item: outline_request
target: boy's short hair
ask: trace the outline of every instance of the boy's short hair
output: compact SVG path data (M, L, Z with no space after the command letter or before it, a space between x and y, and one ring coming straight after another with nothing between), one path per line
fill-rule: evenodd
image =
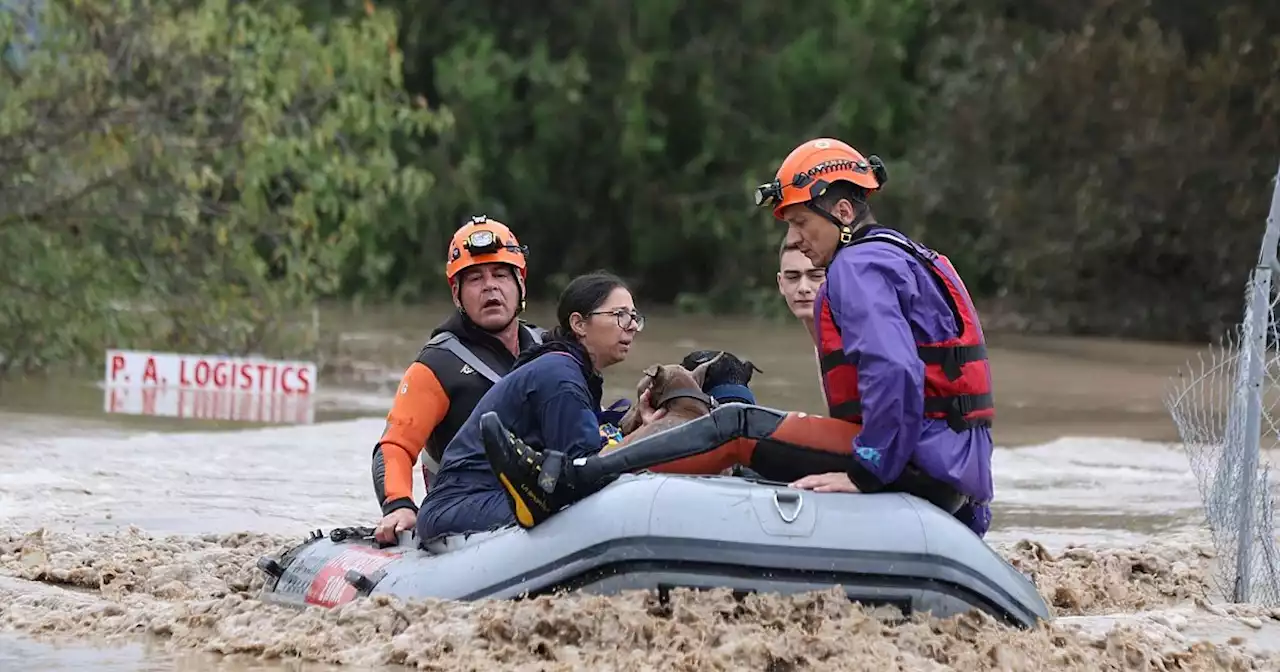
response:
M788 234L784 232L779 248L779 262L786 252L794 250L799 250L798 242L793 241L788 243Z

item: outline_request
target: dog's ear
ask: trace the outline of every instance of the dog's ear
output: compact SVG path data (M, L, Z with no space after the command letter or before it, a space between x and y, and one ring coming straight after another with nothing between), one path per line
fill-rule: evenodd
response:
M638 393L643 393L644 390L660 384L663 374L661 365L652 365L643 371L644 376L638 389Z
M646 374L651 378L652 386L660 389L664 384L667 377L667 371L665 366L659 365L654 365L646 369Z
M645 390L652 386L657 372L657 365L649 367L642 371L642 378L637 382L636 391L637 399L643 394Z
M712 364L724 357L725 353L722 351L713 358L701 364L694 369L691 373L700 389L704 385L707 371Z
M764 373L754 363L749 360L740 360L740 364L737 370L738 375L741 379L741 384L745 385L749 385L753 377L753 372Z

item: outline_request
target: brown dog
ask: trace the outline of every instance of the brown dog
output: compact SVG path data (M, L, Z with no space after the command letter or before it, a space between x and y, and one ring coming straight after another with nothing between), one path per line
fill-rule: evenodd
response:
M620 421L619 426L625 437L620 443L601 452L605 453L628 444L631 440L659 432L709 414L711 409L711 398L701 391L708 368L724 355L722 353L690 371L681 365L654 365L646 369L637 387L637 400ZM645 426L640 426L639 400L646 390L650 393L649 402L656 409L666 409L666 415L655 422Z

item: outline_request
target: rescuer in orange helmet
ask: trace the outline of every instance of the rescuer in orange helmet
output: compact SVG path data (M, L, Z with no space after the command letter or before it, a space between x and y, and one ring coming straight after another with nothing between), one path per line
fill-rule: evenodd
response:
M814 329L829 416L862 427L852 446L852 459L847 469L798 479L793 486L831 491L900 491L908 480L936 491L947 489L961 494L962 506L951 512L982 536L990 524L993 394L985 342L978 314L959 274L946 257L875 221L867 200L887 182L887 169L877 156L866 157L846 143L832 138L818 138L799 145L782 163L773 180L756 188L756 205L771 207L775 218L785 222L800 251L827 274L814 306Z
M525 307L528 251L505 224L479 214L455 232L446 250L445 269L456 312L437 328L401 378L383 434L372 452L372 477L383 515L374 536L383 543L395 543L399 532L414 529L417 510L412 491L412 468L422 450L422 474L428 489L445 447L482 397L512 367L521 351L542 342L545 331L517 318Z

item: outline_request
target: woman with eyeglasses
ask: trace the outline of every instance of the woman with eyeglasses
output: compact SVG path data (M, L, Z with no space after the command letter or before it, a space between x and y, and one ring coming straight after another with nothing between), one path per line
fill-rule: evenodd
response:
M543 344L522 353L510 372L485 394L444 451L444 459L417 517L417 533L420 541L443 535L486 530L516 522L503 488L485 456L478 419L486 412L495 411L507 428L527 444L553 448L573 458L597 454L603 445L599 419L604 369L625 360L635 335L644 327L644 318L635 309L632 295L622 280L603 271L574 278L560 295L557 310L558 325ZM650 409L646 398L638 402L642 424L650 423L663 415Z

